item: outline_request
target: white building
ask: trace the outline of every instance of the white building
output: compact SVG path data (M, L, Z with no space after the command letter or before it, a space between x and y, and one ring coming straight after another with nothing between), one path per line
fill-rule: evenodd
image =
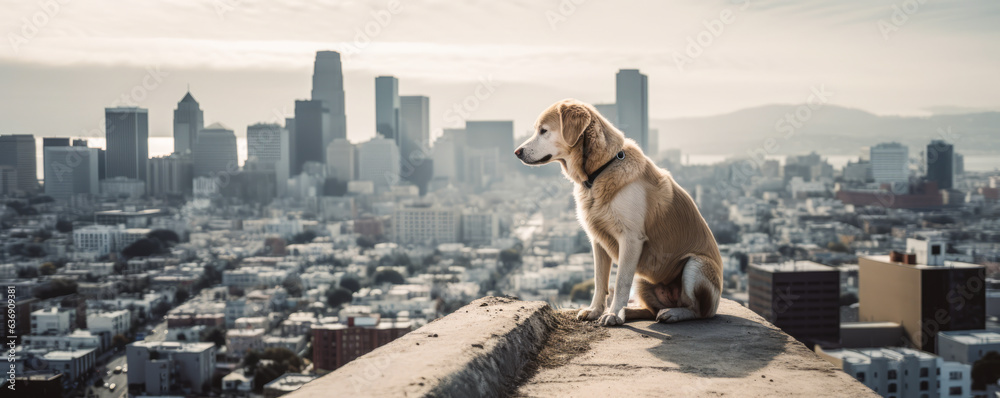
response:
M499 219L494 213L488 212L482 212L466 211L461 215L462 227L462 241L467 244L472 245L490 245L499 234Z
M340 138L332 141L328 146L326 150L326 161L328 169L328 176L344 182L355 180L355 173L356 151L355 146L350 141Z
M87 313L87 326L90 331L98 333L107 332L112 336L119 334L125 335L131 327L131 313L127 310L117 310L119 311Z
M119 251L136 241L145 237L151 230L143 228L127 228L123 225L109 226L111 225L92 225L73 230L73 239L76 251L86 253L94 254L99 256Z
M37 335L47 334L64 335L70 333L73 329L73 315L72 310L53 307L51 308L37 310L31 313L31 333Z
M935 355L910 348L892 347L890 348L878 348L835 350L817 350L820 355L825 357L836 365L840 364L844 372L861 382L883 397L892 398L915 397L925 396L930 397L963 397L971 395L971 366L947 361Z
M229 329L226 335L226 342L228 354L232 356L242 357L249 351L262 351L264 348L264 329Z
M888 183L892 185L893 193L904 193L908 191L909 175L909 170L908 147L898 143L882 143L870 148L870 159L872 176L876 184Z
M944 360L957 362L970 365L981 358L987 353L991 351L1000 352L1000 333L986 330L965 330L963 331L942 331L937 334L937 351Z
M227 270L223 272L223 278L222 285L227 286L233 286L246 289L261 286L272 287L281 284L288 275L287 271L263 267L246 267L234 270Z
M71 380L77 380L81 379L90 372L96 364L96 349L92 348L84 348L86 349L59 351L51 351L45 354L42 358L48 365L48 370L53 371L58 371L65 375Z
M460 223L460 213L453 208L447 207L417 206L407 206L396 209L393 214L392 223L393 233L392 237L394 242L402 244L418 244L431 243L435 244L448 243L455 243L459 241Z
M100 337L92 334L87 330L76 330L67 335L30 335L22 336L22 344L30 349L38 349L61 350L69 351L79 349L102 349Z
M357 154L358 158L358 180L372 181L377 190L386 190L399 181L400 163L399 149L394 141L380 136L376 137L358 146Z
M202 394L211 388L211 377L215 367L215 347L213 343L146 342L135 342L126 347L127 363L129 367L128 378L128 385L143 385L142 391L149 395L164 395L173 391Z

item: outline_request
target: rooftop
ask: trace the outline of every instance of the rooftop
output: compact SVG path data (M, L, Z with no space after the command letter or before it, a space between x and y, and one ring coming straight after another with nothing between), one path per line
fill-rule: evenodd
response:
M296 390L305 384L317 378L315 375L308 375L296 373L287 373L264 385L264 388L269 389L285 391L289 392Z
M749 310L729 300L723 300L717 315L712 319L665 324L637 320L620 327L606 328L574 319L572 310L554 311L546 303L521 301L509 298L489 297L477 300L447 316L426 325L306 385L286 397L299 398L326 396L332 390L360 396L560 396L572 391L574 396L672 395L679 396L875 396L873 392Z
M944 265L938 266L934 266L922 264L918 264L912 265L899 262L892 262L889 255L878 255L874 256L862 256L861 259L865 259L886 264L891 264L899 266L924 270L928 270L952 268L979 268L984 267L980 265L955 261L944 261Z
M839 270L833 267L810 261L788 261L790 262L763 264L752 264L756 267L765 271L775 273L798 272L835 272Z
M939 338L945 338L953 340L966 345L983 344L993 344L1000 343L1000 333L984 330L968 330L964 331L955 331L939 332Z
M129 345L154 350L172 351L183 352L201 352L214 347L214 344L210 342L193 342L187 343L168 341L142 341L132 343Z

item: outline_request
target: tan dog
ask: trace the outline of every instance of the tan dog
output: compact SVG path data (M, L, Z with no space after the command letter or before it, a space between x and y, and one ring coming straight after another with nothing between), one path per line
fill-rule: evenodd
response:
M556 103L541 113L535 124L535 134L514 152L527 165L539 165L557 161L561 163L564 175L574 182L578 218L591 240L595 261L595 293L590 306L578 312L578 319L595 320L606 326L623 324L627 319L655 319L664 323L714 316L720 299L722 283L722 261L715 239L692 199L672 178L668 172L657 167L634 142L613 126L590 105L570 98ZM613 297L606 306L612 261L619 265ZM637 297L641 308L626 308L634 277L637 285Z

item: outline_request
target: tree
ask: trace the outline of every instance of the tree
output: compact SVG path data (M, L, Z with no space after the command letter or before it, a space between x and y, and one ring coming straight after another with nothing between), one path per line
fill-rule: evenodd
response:
M17 273L17 277L24 279L29 279L38 277L39 273L39 269L35 267L26 267L18 269Z
M405 284L405 277L395 270L388 269L376 272L373 278L374 283L377 284L387 283L394 284Z
M53 280L49 283L34 289L33 292L34 296L42 300L73 294L77 292L78 285L75 281L61 278L58 278Z
M304 366L304 362L290 350L283 348L269 348L260 353L252 351L247 354L244 359L244 366L254 369L254 381L255 391L261 392L264 385L272 381L283 374L291 372L292 373L300 373ZM264 359L271 361L271 363L261 366L259 360Z
M46 254L45 250L40 246L36 244L29 244L24 247L23 251L23 255L28 256L26 257L36 258L45 256Z
M214 343L216 347L220 347L226 345L226 340L225 333L221 329L217 328L213 328L210 332L206 334L202 341L205 342L210 342Z
M974 362L971 370L972 386L972 390L985 390L987 385L996 383L1000 376L1000 353L994 351L990 351L978 360Z
M134 242L122 250L122 255L129 257L145 257L160 253L163 250L162 243L155 239L143 238Z
M282 282L282 287L287 291L290 296L295 297L301 297L304 289L299 277L296 275L290 275Z
M117 334L112 337L112 346L116 348L117 349L121 349L125 347L129 342L127 338L123 335L121 334Z
M184 302L189 298L190 298L190 292L186 289L180 288L182 289L178 289L175 293L175 303L179 305L180 304Z
M510 249L505 249L500 252L500 259L506 267L511 267L515 263L519 263L522 261L520 251L514 248L508 248Z
M38 267L38 272L42 275L49 276L47 275L52 275L56 273L57 269L54 264L50 262L47 262L42 264L42 265Z
M171 308L170 304L164 301L161 301L154 306L151 310L152 315L157 318L161 317L167 313Z
M366 249L371 249L375 247L376 241L369 237L361 235L357 238L356 243L359 247Z
M68 233L73 231L73 226L72 222L65 220L59 220L56 224L56 229L61 233Z
M317 234L311 230L307 230L293 236L291 243L296 244L303 244L312 242L317 236Z
M358 292L361 288L361 284L357 279L350 277L343 277L339 283L339 287L346 289L354 293Z
M349 290L342 288L331 289L327 294L327 300L328 304L332 307L338 307L344 304L350 303L353 298L353 294Z
M180 242L180 239L177 233L171 230L165 229L157 229L152 231L147 234L147 238L156 239L161 242L168 243L173 243L175 244Z

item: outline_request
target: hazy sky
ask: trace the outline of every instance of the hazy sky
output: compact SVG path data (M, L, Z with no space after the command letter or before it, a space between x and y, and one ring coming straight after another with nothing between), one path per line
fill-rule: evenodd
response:
M6 39L0 46L0 133L85 136L95 134L104 108L124 94L135 93L138 105L149 108L152 136L172 135L172 111L189 86L205 112L206 123L222 122L244 136L246 124L276 120L275 113L292 112L293 100L308 98L314 51L325 49L344 51L349 138L357 142L374 135L374 75L391 74L400 78L400 94L430 96L432 132L453 125L460 119L446 112L475 93L482 80L492 80L495 90L468 112L468 119L514 119L518 135L529 128L535 116L551 102L569 96L596 103L614 101L614 73L620 68L639 68L650 77L650 115L655 118L712 115L764 104L804 102L815 85L834 93L830 102L882 114L926 114L931 110L1000 110L1000 3L995 0L946 1L942 0L875 1L871 0L731 2L727 1L519 0L401 0L391 12L389 1L245 0L163 1L59 0L26 1L0 0L0 31ZM700 39L709 45L691 48ZM677 57L687 57L681 70Z

